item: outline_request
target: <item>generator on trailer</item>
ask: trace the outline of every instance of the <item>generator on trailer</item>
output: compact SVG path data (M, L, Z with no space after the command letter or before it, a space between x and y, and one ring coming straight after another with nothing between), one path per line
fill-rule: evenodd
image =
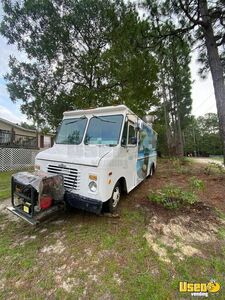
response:
M49 215L57 210L64 205L64 190L63 175L56 175L40 172L31 173L25 172L20 172L13 175L11 179L11 198L12 206L7 208L12 212L27 221L31 224L34 225L38 223Z

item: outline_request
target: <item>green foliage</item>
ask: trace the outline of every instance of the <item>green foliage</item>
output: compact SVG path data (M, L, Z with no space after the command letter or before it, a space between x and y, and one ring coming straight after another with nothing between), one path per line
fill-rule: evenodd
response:
M209 113L197 118L192 117L191 121L184 131L185 147L185 153L195 153L198 155L208 156L209 155L222 155L223 151L222 143L219 132L219 123L217 115L214 113Z
M191 163L189 158L185 157L178 158L174 157L170 159L172 166L176 171L176 172L184 174L191 173L191 168L189 168L190 163Z
M219 163L212 162L208 163L206 167L204 169L204 173L207 175L218 175L222 176L225 175L225 170L224 166L220 163Z
M223 240L225 239L225 228L219 228L218 233L219 238Z
M56 127L61 120L63 111L84 108L126 103L134 112L142 115L158 102L154 94L157 78L157 66L154 56L148 48L149 41L145 38L150 29L148 22L140 19L134 5L126 4L122 1L80 0L76 1L68 0L61 2L56 0L36 1L31 0L21 1L9 1L3 0L4 17L1 26L1 32L8 40L9 44L14 44L21 50L25 51L29 60L20 63L15 57L10 57L9 65L11 70L6 76L10 96L13 101L22 100L21 110L32 118L38 125L47 121L52 127Z
M195 133L191 134L194 140L189 140L188 145L185 145L185 152L199 153L199 149L204 152L200 153L201 155L209 153L218 154L225 153L225 147L224 143L225 139L225 97L224 74L225 51L224 50L224 31L225 27L224 22L224 0L209 1L205 0L193 1L186 1L164 0L160 1L154 0L143 0L142 2L144 7L149 14L149 18L156 28L154 38L156 43L161 43L161 41L167 41L169 37L175 36L179 39L188 41L192 47L195 43L198 49L199 61L202 65L199 72L204 79L209 69L212 75L218 111L218 116L220 120L220 132L222 144L218 137L218 133L204 136L203 144L206 143L206 145L202 145L203 150L198 147L198 142L195 138ZM168 130L168 123L172 120L167 115L165 125L167 144L167 148L162 146L162 153L165 148L170 156L175 151L182 149L182 143L181 134L175 135L181 141L174 148L170 149L171 137L175 131ZM170 92L164 94L163 98L169 97L174 98L174 95ZM189 122L187 117L184 125L181 130L185 130ZM199 99L199 107L204 104L202 99ZM175 105L174 111L179 112ZM173 64L176 66L176 59ZM179 83L179 90L182 85ZM159 136L160 143L162 138ZM172 119L173 123L177 122ZM196 128L192 127L193 131Z
M180 171L182 167L181 163L181 159L179 158L174 157L170 159L172 164L172 167L176 169L176 171Z
M10 197L11 193L11 179L12 175L22 170L11 170L13 171L4 172L0 172L0 200L6 199ZM28 168L30 169L24 169L24 171L33 171L33 168Z
M162 154L178 156L183 156L183 147L182 132L189 122L192 105L191 90L191 75L189 66L190 60L190 47L186 38L169 35L160 42L161 47L157 50L157 56L159 67L159 74L160 88L158 91L158 96L161 100L160 106L156 113L157 117L155 128L158 133L159 150ZM160 27L158 24L158 29L161 33L163 35L167 27L174 31L174 27L170 24L162 24Z
M190 188L193 190L202 190L206 187L205 186L203 181L199 179L194 176L190 178L189 181Z
M31 125L25 122L21 122L20 125L22 127L27 129L36 130L36 126L33 124Z
M174 185L167 185L159 191L155 192L151 192L148 197L149 200L154 202L162 204L165 208L172 209L176 209L183 205L191 205L197 202L197 196L191 191L184 191L182 188L173 186Z

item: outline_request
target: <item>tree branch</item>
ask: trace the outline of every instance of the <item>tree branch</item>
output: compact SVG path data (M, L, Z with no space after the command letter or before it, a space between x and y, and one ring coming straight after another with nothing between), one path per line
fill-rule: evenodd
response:
M201 21L200 21L199 17L200 19L199 8L199 0L198 3L198 18L196 19L192 16L191 16L190 12L189 12L187 7L185 7L185 6L182 1L183 0L178 0L179 4L180 4L180 8L182 9L186 16L192 23L196 25L200 25L204 27L205 25L205 23Z

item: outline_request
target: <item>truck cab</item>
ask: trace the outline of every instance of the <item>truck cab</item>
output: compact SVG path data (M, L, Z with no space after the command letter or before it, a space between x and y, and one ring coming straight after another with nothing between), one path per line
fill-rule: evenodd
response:
M144 122L128 108L124 105L118 105L93 109L64 112L64 116L53 147L41 152L36 156L35 163L35 169L50 173L63 175L64 181L64 186L66 190L65 196L65 200L70 206L90 211L97 213L101 213L103 207L112 212L116 209L122 192L128 193L140 183L146 177L153 174L156 167L156 141L157 135L149 125Z

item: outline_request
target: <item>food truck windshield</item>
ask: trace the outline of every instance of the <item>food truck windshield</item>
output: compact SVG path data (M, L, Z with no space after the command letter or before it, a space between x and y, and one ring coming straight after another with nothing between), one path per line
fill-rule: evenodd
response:
M85 143L86 145L93 144L100 144L112 146L116 146L119 142L120 135L122 124L123 119L123 115L111 115L109 116L94 116L90 119L85 138Z

